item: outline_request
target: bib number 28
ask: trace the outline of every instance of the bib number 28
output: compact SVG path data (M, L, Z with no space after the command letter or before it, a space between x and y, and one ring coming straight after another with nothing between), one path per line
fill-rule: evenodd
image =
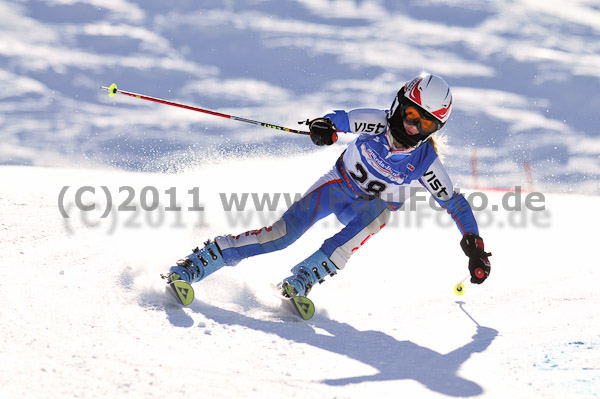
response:
M369 175L366 169L361 163L357 162L355 166L357 173L350 171L350 174L354 180L358 182L362 186L365 191L374 195L378 196L387 188L386 184L380 181L374 179L368 180Z

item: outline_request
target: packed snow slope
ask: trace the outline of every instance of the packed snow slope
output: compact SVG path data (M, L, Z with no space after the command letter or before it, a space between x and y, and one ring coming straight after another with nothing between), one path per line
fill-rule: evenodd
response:
M235 268L226 268L195 286L197 299L189 308L179 307L165 291L159 274L206 239L225 232L239 233L273 222L286 207L286 198L301 192L329 168L343 147L339 145L301 156L232 158L171 174L147 174L136 172L15 166L0 166L0 263L4 278L0 280L0 398L125 398L199 397L204 398L366 398L370 397L597 398L600 391L599 270L593 256L597 239L584 228L600 204L599 197L555 194L535 199L536 210L506 211L511 205L526 203L527 192L516 202L505 193L483 192L489 205L477 213L493 266L490 278L481 287L467 284L464 296L454 295L453 286L467 274L467 260L459 246L460 235L446 213L430 209L424 200L394 214L390 224L357 251L345 269L310 292L318 310L310 322L299 322L282 310L269 289L340 227L332 217L323 220L292 246L282 251L246 260ZM102 218L109 201L113 208ZM96 204L94 210L78 210Z
M5 278L0 281L0 398L115 397L300 398L313 397L360 398L373 397L597 398L600 394L599 272L595 260L595 224L600 192L600 141L598 130L600 63L600 3L596 0L547 1L393 0L259 0L166 2L147 0L2 0L0 9L0 265ZM341 227L331 217L320 222L291 247L226 269L196 285L197 301L183 309L165 292L159 274L208 238L223 233L239 233L270 224L332 164L351 138L344 134L332 148L315 148L306 136L292 135L121 96L110 98L98 86L117 83L119 88L287 127L336 109L387 108L404 82L424 70L444 76L454 91L454 111L443 132L450 138L444 162L452 177L480 210L476 213L493 263L492 276L481 287L468 284L464 296L455 296L452 287L467 274L467 260L459 247L460 236L447 214L434 210L421 198L395 214L389 225L357 251L346 268L310 292L319 310L310 322L298 322L281 310L269 287L288 275L290 269ZM524 187L535 192L472 191L477 186L496 188ZM479 159L478 182L471 178L473 155Z
M298 121L320 116L334 109L349 109L361 107L388 108L401 85L424 70L444 76L454 91L454 111L444 131L452 138L447 160L454 176L470 176L470 151L478 150L481 186L531 186L523 172L523 162L531 163L534 187L549 192L600 193L600 142L597 113L600 103L600 2L596 0L405 0L213 0L168 2L153 0L3 0L0 5L0 164L18 165L69 166L75 163L88 166L109 165L132 170L161 171L178 167L182 160L212 157L214 152L268 150L273 153L314 151L305 137L283 136L277 131L241 128L238 123L121 96L111 99L98 87L116 82L121 89L182 102L238 116L295 128Z

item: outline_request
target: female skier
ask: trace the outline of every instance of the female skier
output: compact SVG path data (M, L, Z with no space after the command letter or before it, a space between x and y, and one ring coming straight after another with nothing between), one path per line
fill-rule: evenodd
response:
M475 219L470 206L464 197L454 191L452 182L438 156L433 134L441 129L448 119L452 108L452 96L448 84L438 76L424 73L414 78L399 90L389 110L357 109L347 112L338 110L309 122L311 140L318 146L331 145L337 140L336 130L360 134L340 156L333 168L321 178L271 226L234 236L229 234L216 237L173 266L167 276L170 281L183 280L191 284L201 280L224 266L233 266L248 257L282 249L294 242L317 221L333 213L345 227L324 242L318 250L291 269L292 275L284 279L279 285L283 296L306 296L314 284L344 268L352 253L387 224L391 211L399 209L418 185L423 185L454 220L462 236L461 247L469 259L468 265L472 283L481 284L490 274L490 263Z

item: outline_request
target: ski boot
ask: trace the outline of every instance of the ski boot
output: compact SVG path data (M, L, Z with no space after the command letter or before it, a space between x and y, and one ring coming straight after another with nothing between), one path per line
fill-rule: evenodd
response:
M185 258L177 261L177 265L170 268L169 273L164 277L170 282L181 280L191 284L199 281L223 267L225 264L221 251L216 243L209 240L204 243L205 246L201 249L197 247L192 251L194 252Z
M319 250L312 255L291 269L293 275L284 279L279 285L281 295L287 298L291 298L297 296L306 297L315 283L322 283L327 275L333 276L337 273L335 264L321 251Z

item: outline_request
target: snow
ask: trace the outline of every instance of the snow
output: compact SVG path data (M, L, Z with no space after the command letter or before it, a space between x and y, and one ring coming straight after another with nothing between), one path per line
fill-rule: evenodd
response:
M161 397L186 394L204 397L324 397L357 398L397 394L419 398L456 397L598 397L600 382L598 269L592 259L595 237L580 227L598 203L598 196L545 195L545 211L506 212L501 205L505 193L485 192L491 206L478 214L493 266L491 277L481 286L467 284L464 296L455 296L453 286L467 274L467 261L458 244L460 237L445 213L434 211L421 202L414 212L397 211L389 225L354 254L347 268L310 292L318 311L310 322L297 321L280 309L268 287L288 275L288 269L319 246L321 241L339 228L333 218L324 219L290 248L247 260L236 267L223 269L195 286L197 298L191 306L182 308L167 294L159 274L203 240L224 232L238 233L276 219L285 207L284 200L272 211L258 212L250 200L244 212L225 212L221 194L300 192L330 166L341 146L301 156L277 158L235 158L173 174L148 174L120 171L1 166L0 213L2 239L0 261L6 277L0 284L0 360L0 397ZM136 193L136 212L112 212L104 222L100 218L101 209L89 212L84 220L72 205L76 188L89 185L98 191L83 196L84 204L95 203L102 209L102 185L115 195L115 205L127 196L117 188L129 185ZM164 191L175 186L182 212L180 224L169 215L159 224L159 211L142 212L138 194L149 184L158 189L162 209L170 204ZM185 212L192 200L186 191L199 186L203 215L199 228L194 212ZM56 204L62 187L69 186L64 202L72 220L63 219ZM285 178L293 170L301 170L297 184Z
M138 0L5 0L0 3L0 237L0 265L5 277L0 283L0 398L125 397L298 397L362 398L367 397L599 398L600 394L599 273L595 258L597 211L600 192L600 142L597 119L600 60L600 3L596 0L547 1L523 0L429 0L398 2L387 0L237 0L170 3ZM400 85L424 70L444 76L453 89L453 115L443 130L448 139L444 162L457 187L476 204L488 200L475 215L492 257L492 275L481 287L467 283L464 296L454 295L453 286L467 275L467 260L459 247L460 236L448 215L431 209L426 201L415 201L395 214L387 227L354 254L347 268L310 292L318 311L310 322L299 322L281 310L269 288L341 227L333 218L324 219L286 250L246 260L236 268L225 268L196 286L197 301L183 309L167 294L158 275L207 239L223 233L239 233L274 223L289 203L331 167L351 137L340 135L339 144L317 149L307 138L122 96L110 98L98 87L118 83L118 88L291 128L334 109L387 108ZM520 211L510 211L516 186L523 187ZM534 210L523 205L539 194L545 208ZM471 161L478 158L478 181L472 178ZM81 206L96 204L95 210L81 211L76 202L79 191Z

